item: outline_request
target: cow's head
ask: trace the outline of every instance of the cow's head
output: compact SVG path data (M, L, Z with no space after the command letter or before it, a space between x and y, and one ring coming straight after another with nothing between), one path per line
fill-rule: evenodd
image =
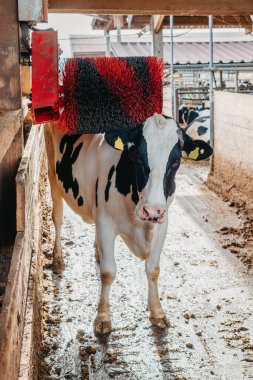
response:
M118 165L120 174L116 175L116 186L121 193L125 195L121 182L127 181L130 177L131 183L132 200L136 202L136 212L138 217L144 221L162 223L165 219L167 209L173 198L175 190L175 175L180 165L182 151L185 151L188 158L198 161L208 158L212 153L212 148L206 143L200 140L193 140L179 127L175 120L155 113L153 116L148 118L144 124L134 129L126 131L120 130L115 130L105 134L105 139L112 147L123 151ZM133 197L133 192L137 193Z

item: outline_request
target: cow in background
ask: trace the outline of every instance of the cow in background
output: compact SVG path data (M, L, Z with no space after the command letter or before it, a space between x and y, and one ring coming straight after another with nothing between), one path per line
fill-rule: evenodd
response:
M65 135L52 123L45 126L45 138L48 161L48 168L53 204L53 218L56 234L53 256L53 264L56 272L60 272L64 267L61 246L61 231L63 212L63 199L86 223L94 223L96 227L96 235L95 239L96 257L100 264L101 292L94 326L96 334L105 334L111 331L109 292L116 275L116 266L114 256L114 248L115 238L120 235L128 247L136 256L145 261L145 268L148 281L148 307L152 325L164 328L170 325L161 305L157 284L160 270L160 257L168 227L168 209L173 199L175 191L175 176L180 164L182 150L190 158L196 160L207 159L212 153L212 148L202 141L190 139L173 119L155 114L138 127L128 131L114 130L103 135Z

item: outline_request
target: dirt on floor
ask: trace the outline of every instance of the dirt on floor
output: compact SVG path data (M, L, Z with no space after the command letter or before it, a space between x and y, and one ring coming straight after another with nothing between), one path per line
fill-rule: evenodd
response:
M13 244L9 244L9 245L1 247L0 250L0 313L2 306L5 292L6 284L7 286L8 275L10 267L13 249Z
M176 198L169 211L169 227L161 258L161 272L159 280L160 297L165 311L172 324L171 328L164 330L151 327L146 309L147 299L147 284L143 263L131 254L120 238L116 242L115 252L117 267L117 278L111 289L112 334L102 340L94 337L93 324L96 312L100 282L99 268L94 259L94 226L87 225L67 207L65 207L62 242L66 268L61 278L52 273L53 226L51 219L51 205L49 195L44 210L43 221L44 229L42 239L43 283L42 332L43 338L39 380L74 379L106 380L113 378L119 380L129 379L194 380L236 380L253 379L253 296L250 254L252 250L251 229L249 222L238 205L225 202L205 185L209 168L183 165L178 174ZM247 256L247 260L242 260L242 252Z

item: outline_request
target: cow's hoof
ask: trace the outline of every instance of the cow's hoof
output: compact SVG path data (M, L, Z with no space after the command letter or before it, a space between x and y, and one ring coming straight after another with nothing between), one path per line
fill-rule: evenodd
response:
M57 259L59 260L54 260L53 263L53 272L56 274L62 274L62 272L63 272L65 268L65 264L63 259Z
M94 328L95 334L100 335L108 334L110 333L112 328L111 325L111 321L100 321L96 319L94 323Z
M166 328L171 327L171 324L169 320L165 315L164 317L160 318L158 318L150 317L150 321L153 326L161 328Z

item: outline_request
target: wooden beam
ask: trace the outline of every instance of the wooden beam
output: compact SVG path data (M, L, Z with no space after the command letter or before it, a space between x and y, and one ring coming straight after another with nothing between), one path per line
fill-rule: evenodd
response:
M250 16L244 16L242 15L234 17L235 16L222 16L213 16L213 26L217 28L218 27L223 27L227 28L236 27L248 27L251 23ZM175 16L174 19L174 28L196 27L208 27L208 18L205 16ZM163 23L163 28L170 28L169 21L169 16L165 16Z
M154 24L154 17L156 16L152 16L150 24L151 37L152 37L151 45L152 55L157 57L159 58L163 58L163 33L161 29L158 33L155 33Z
M214 28L229 28L233 27L252 28L252 21L250 16L240 16L242 15L234 17L232 16L214 16L213 24ZM207 16L174 16L174 29L187 28L203 28L208 27L208 20ZM134 15L131 24L131 29L142 29L146 25L150 24L150 16L146 15ZM106 29L106 24L101 24L98 19L93 25L93 29ZM169 28L169 16L163 16L162 28ZM123 28L124 29L128 28L128 24L126 23ZM109 28L113 30L113 27Z
M10 0L0 5L0 22L1 26L0 33L0 109L12 110L21 108L21 91L20 76L19 53L19 24L17 18L18 9L17 8L17 0Z
M55 13L84 13L88 14L92 13L107 14L149 14L164 15L168 14L179 15L213 15L217 14L222 15L248 15L253 14L253 0L221 0L217 2L210 0L201 1L197 0L155 0L121 0L120 2L117 0L49 0L49 11Z
M133 15L128 15L128 27L130 30L131 26L133 19Z
M155 15L153 16L154 28L154 32L157 33L159 32L162 26L162 25L165 15Z

